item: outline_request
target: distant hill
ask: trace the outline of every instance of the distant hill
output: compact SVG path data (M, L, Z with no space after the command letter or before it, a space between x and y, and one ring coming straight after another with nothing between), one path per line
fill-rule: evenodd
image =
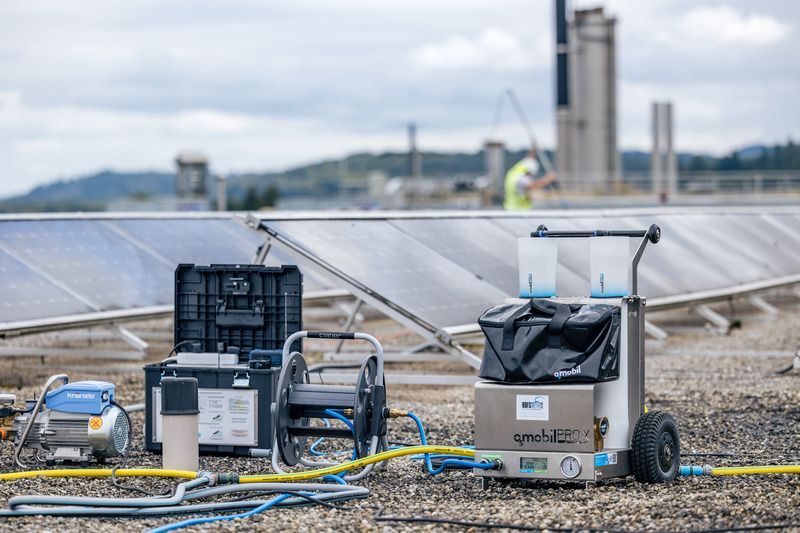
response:
M408 175L408 157L406 153L389 152L380 154L364 153L353 154L341 159L323 161L293 168L280 172L249 173L231 176L228 182L228 198L232 205L240 205L247 195L262 194L269 190L277 191L280 197L312 196L321 197L338 194L342 188L354 185L362 185L372 171L381 171L390 177ZM172 194L175 186L175 175L170 172L123 172L106 170L92 175L59 181L37 187L27 194L0 200L0 212L41 211L102 211L109 202L129 198L143 198ZM686 171L778 169L800 169L800 146L790 141L785 145L767 146L757 145L744 147L720 158L702 154L678 154L679 169ZM424 176L433 178L449 176L476 177L484 173L484 151L456 153L422 152ZM623 172L648 172L650 167L650 154L642 151L626 151L621 154ZM509 166L524 156L524 150L506 151L506 162Z
M174 192L175 184L174 174L163 172L132 172L126 173L109 170L105 170L93 175L66 180L61 180L37 187L27 194L0 200L0 212L34 211L38 212L55 211L71 211L75 210L92 211L103 210L108 202L123 198L138 197L142 198L167 194Z
M278 173L252 173L233 177L228 184L228 197L239 201L251 186L261 190L272 185L279 189L281 197L304 196L322 196L336 194L345 182L352 184L363 183L371 172L380 171L391 177L409 175L409 162L407 153L398 153L389 152L378 154L364 153L352 154L340 160L328 160L292 169ZM423 174L430 178L461 176L468 177L477 177L485 172L483 151L469 153L454 153L422 152ZM511 164L524 156L524 150L506 152L506 163Z

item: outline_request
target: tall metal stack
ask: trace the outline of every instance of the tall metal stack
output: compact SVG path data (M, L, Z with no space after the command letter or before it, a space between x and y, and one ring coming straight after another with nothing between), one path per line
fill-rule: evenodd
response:
M651 180L653 191L660 195L663 203L678 193L677 160L673 143L673 111L671 102L652 102L652 124L653 146L651 156Z
M556 48L557 88L556 93L557 143L557 161L560 182L566 189L602 192L620 177L620 161L617 148L615 28L617 19L605 15L603 8L576 10L568 20L566 0L556 0Z
M505 173L505 144L501 141L490 139L485 142L484 147L484 165L487 177L490 181L492 195L500 201L503 197L503 192Z

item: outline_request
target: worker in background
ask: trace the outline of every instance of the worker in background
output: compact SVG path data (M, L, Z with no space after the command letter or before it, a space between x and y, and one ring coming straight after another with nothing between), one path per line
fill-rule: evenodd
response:
M538 161L537 147L533 146L524 158L509 169L505 177L504 191L505 197L503 207L507 210L528 210L532 208L532 204L530 196L532 192L539 190L556 181L555 173L551 173L541 176L541 166Z

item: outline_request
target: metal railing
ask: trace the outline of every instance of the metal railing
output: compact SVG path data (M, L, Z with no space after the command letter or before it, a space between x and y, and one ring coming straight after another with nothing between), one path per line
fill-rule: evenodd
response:
M800 193L800 170L761 170L757 171L705 171L679 172L677 178L677 190L672 192L680 195L767 194ZM616 178L590 172L559 175L559 186L562 193L573 195L607 196L660 194L662 192L669 192L667 182L654 183L650 172L624 172L621 176Z

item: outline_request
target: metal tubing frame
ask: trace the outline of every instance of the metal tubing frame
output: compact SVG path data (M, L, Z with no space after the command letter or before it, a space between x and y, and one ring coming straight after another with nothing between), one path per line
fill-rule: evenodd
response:
M704 304L693 307L693 312L712 323L721 334L727 334L733 325L729 319Z
M365 333L357 332L352 333L346 332L320 332L300 331L292 334L285 340L282 350L282 367L285 367L286 363L289 358L292 344L298 340L305 338L313 338L337 340L361 340L369 342L374 348L377 359L376 378L376 383L384 385L384 354L382 346L378 340L373 336Z
M349 313L346 321L341 331L349 332L351 329L363 304L363 300L357 298L355 303L352 309ZM344 343L344 339L340 339L335 349L336 354L340 352L342 348Z
M14 453L14 459L17 465L22 468L26 468L30 465L25 464L21 459L21 452L32 430L34 424L46 399L47 393L55 382L62 381L62 386L69 383L69 377L65 374L57 374L50 377L43 387L40 395L36 402L34 407L30 414L27 422L19 439L16 443Z
M772 304L768 302L761 296L755 294L748 297L748 301L754 306L766 313L772 315L778 315L780 312L778 308Z
M666 340L670 335L663 329L653 323L649 321L645 320L644 325L644 329L645 333L657 340L662 341Z
M127 361L142 361L144 352L136 350L127 351L117 350L90 350L79 348L46 348L31 346L0 346L0 358L5 357L73 357L81 359L107 359Z

